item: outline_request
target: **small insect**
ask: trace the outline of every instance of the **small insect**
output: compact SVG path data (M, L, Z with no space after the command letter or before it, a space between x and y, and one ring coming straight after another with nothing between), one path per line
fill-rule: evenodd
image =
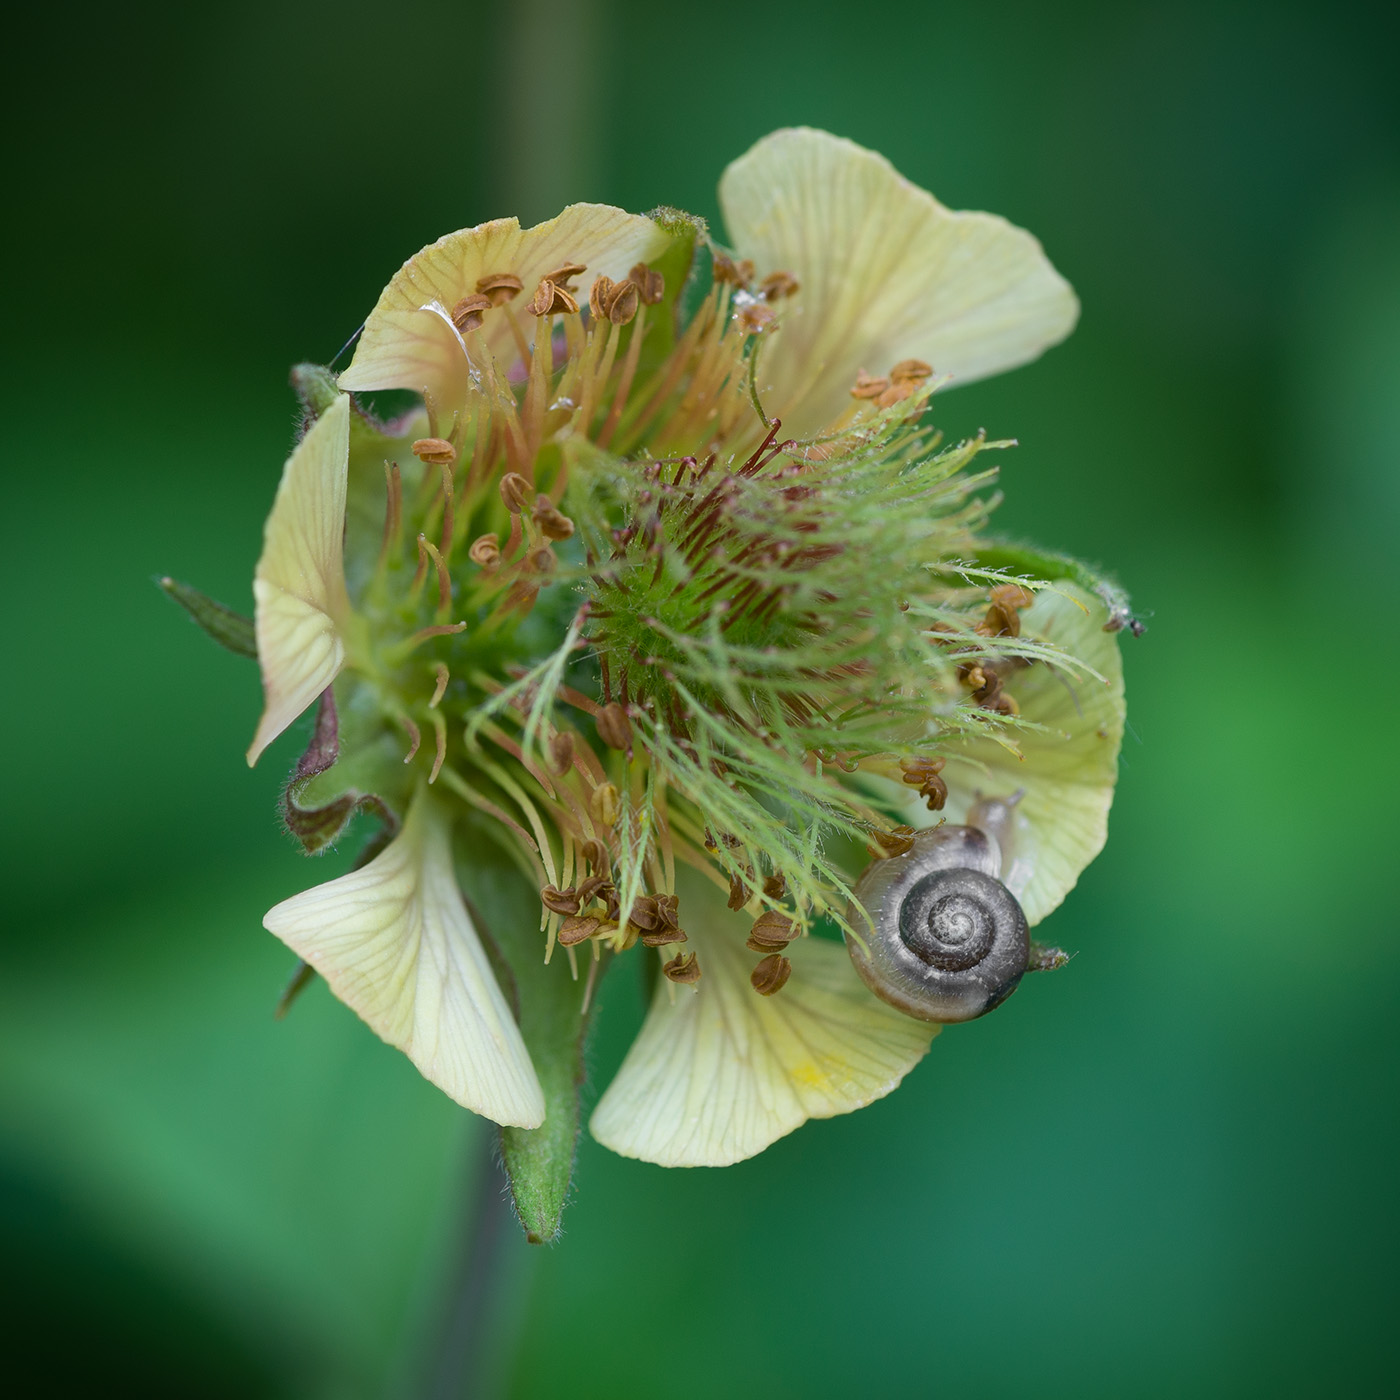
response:
M1018 901L1002 881L1003 853L997 836L1008 833L1009 802L982 801L968 814L986 825L942 825L915 833L910 849L903 854L873 861L856 884L848 922L863 934L864 946L848 933L846 943L856 971L876 995L900 1011L921 1020L944 1023L968 1021L994 1009L1010 996L1029 967L1031 948L1027 921Z

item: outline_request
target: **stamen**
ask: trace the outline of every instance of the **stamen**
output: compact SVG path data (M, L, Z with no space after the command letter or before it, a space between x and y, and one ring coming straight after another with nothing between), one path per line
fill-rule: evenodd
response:
M632 746L632 731L630 721L624 708L615 701L604 706L598 713L595 721L599 737L609 748L630 753Z
M640 299L646 305L656 305L662 301L665 291L664 275L644 263L638 263L629 271L629 279L638 289Z
M392 547L397 545L401 517L402 489L400 471L397 463L385 461L386 499L385 521L378 567L384 567Z
M397 717L408 733L411 741L410 748L403 761L405 765L411 762L418 751L421 740L420 730L413 720L406 715L401 714Z
M565 919L558 932L557 939L559 944L567 948L574 946L593 936L602 926L602 920L595 916L574 915Z
M445 560L450 557L455 531L455 520L454 477L453 466L449 463L442 463L441 468L443 507L443 515L440 550Z
M499 306L509 302L523 290L523 283L519 277L509 273L497 273L481 277L476 284L476 291L487 296L493 306Z
M499 489L502 499L508 510L515 515L522 514L529 493L534 490L525 477L515 472L508 472L501 478Z
M464 621L450 624L437 624L426 627L413 634L398 648L391 652L396 660L404 658L424 642L436 637L456 634L466 629L469 624Z
M620 814L620 798L616 786L610 782L605 782L594 789L591 795L589 804L591 813L595 821L604 828L612 828L616 823Z
M905 855L914 847L914 832L911 826L900 825L887 832L875 830L870 833L876 845L868 848L876 858L889 858Z
M636 284L629 279L616 284L604 275L595 280L590 292L589 305L594 318L599 322L606 321L616 325L627 325L635 316L639 306L640 292Z
M544 274L544 278L566 293L573 293L575 289L572 284L573 280L587 270L587 266L570 261Z
M464 335L482 326L485 311L489 310L495 305L490 297L477 293L461 298L452 309L451 318L453 324L459 332Z
M607 448L619 422L630 391L639 361L642 344L645 337L645 312L643 308L638 314L613 402L603 428L597 439L597 445L601 448Z
M712 248L712 278L717 283L728 283L741 287L747 287L752 281L755 274L755 266L752 260L745 259L737 263L727 255Z
M532 519L541 532L547 539L558 541L570 538L576 529L573 520L561 513L553 504L549 496L542 494L536 498L532 511Z
M566 731L558 731L553 734L548 742L551 766L557 776L563 776L572 768L574 760L574 740L572 734Z
M912 759L900 759L900 765L903 772L902 781L906 784L917 788L920 796L925 797L929 811L942 811L947 799L948 789L945 781L940 775L946 764L946 759L941 756L922 756Z
M776 911L770 910L760 915L753 925L746 946L752 951L762 953L780 951L801 935L801 927L794 920Z
M773 952L762 959L756 966L751 974L751 984L756 992L765 997L774 995L785 986L791 974L792 966L790 959Z
M433 694L427 705L431 711L436 709L444 695L450 679L450 673L446 664L440 661L435 665L436 677L436 682Z
M662 971L670 981L684 985L693 985L701 979L702 974L698 961L698 955L694 952L687 954L679 954L673 959L663 965Z
M800 284L791 273L782 270L772 272L759 283L759 294L771 302L793 296L800 288Z
M434 709L429 714L435 730L435 756L427 782L430 786L435 782L441 771L446 756L447 732L446 722L440 711Z
M468 553L469 559L487 571L493 570L500 564L501 552L498 537L493 533L487 533L477 538L470 547Z
M541 280L533 297L525 308L528 313L539 318L543 318L558 314L573 314L578 312L579 306L574 296L565 288L556 285L550 278L546 277Z
M426 464L434 465L445 464L450 465L455 462L456 452L451 442L438 436L415 440L411 446L412 453Z
M851 397L860 400L877 399L889 389L890 383L888 378L869 375L866 371L861 370L850 392Z
M436 570L439 597L438 606L439 612L445 613L451 606L451 580L449 571L438 549L420 532L418 539L421 567L421 556L430 557Z
M768 306L760 302L753 302L743 306L736 314L740 324L748 334L759 335L773 328L777 320L776 313Z

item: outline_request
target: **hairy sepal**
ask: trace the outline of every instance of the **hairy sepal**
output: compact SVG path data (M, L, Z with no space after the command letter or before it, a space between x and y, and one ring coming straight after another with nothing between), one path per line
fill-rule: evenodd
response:
M560 1236L564 1209L568 1202L581 1126L580 1095L585 1075L585 1053L593 1003L589 998L589 948L579 949L577 980L561 949L546 966L538 896L501 860L478 857L468 862L459 861L459 876L503 989L515 1006L519 1025L545 1096L546 1114L543 1126L533 1129L502 1127L500 1146L516 1213L529 1244L550 1244ZM464 822L465 849L478 853L490 849L493 832L472 829ZM604 967L598 967L594 992Z
M182 607L207 636L230 652L257 660L256 639L252 620L223 605L190 585L166 576L157 580L158 587Z

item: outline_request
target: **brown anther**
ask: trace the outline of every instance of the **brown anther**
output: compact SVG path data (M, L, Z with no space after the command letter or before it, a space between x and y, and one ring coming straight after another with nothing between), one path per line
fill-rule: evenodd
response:
M611 882L606 874L596 874L588 877L579 883L577 890L581 906L589 903Z
M855 383L850 391L851 397L861 400L877 399L889 389L890 383L887 378L872 376L863 370L858 373Z
M902 781L910 786L919 787L932 777L942 772L947 763L943 756L920 756L912 759L901 759Z
M636 316L640 299L640 292L636 283L628 279L614 287L606 308L607 319L612 323L620 326L630 323Z
M505 505L512 514L522 513L526 502L533 489L525 477L515 472L508 472L502 478L499 485L500 494Z
M763 883L763 894L771 899L780 900L786 896L786 880L780 873L766 877Z
M673 959L663 965L663 972L667 978L674 982L686 985L697 983L702 975L696 952L687 954L679 954Z
M746 946L752 951L766 953L782 949L799 936L802 929L793 919L770 909L761 914L752 927Z
M607 320L607 309L611 301L616 284L607 275L599 275L591 286L589 298L589 308L595 320Z
M644 895L638 897L634 902L629 918L639 929L649 932L655 930L661 923L660 914L654 897Z
M759 303L752 303L745 306L736 314L741 325L748 334L760 334L770 329L776 322L776 314L769 306Z
M611 828L616 822L620 814L620 800L617 788L611 783L603 783L594 789L590 797L590 810L594 820L604 827Z
M547 575L553 573L557 562L550 544L541 542L527 552L524 562L529 571L538 575Z
M989 593L990 605L983 621L973 630L980 635L994 637L1006 636L1015 637L1020 636L1020 621L1019 612L1033 603L1035 595L1017 584L995 586Z
M752 878L753 872L751 868L746 867L744 873L734 872L729 875L730 887L728 899L728 908L732 911L738 911L746 905L751 897L751 891L745 877Z
M663 925L672 929L679 929L678 914L678 896L672 895L656 895L658 913Z
M615 701L601 708L595 718L599 738L609 747L621 751L630 750L632 743L632 735L630 722L626 710Z
M558 943L565 947L573 946L584 941L593 935L602 925L602 920L594 916L575 915L565 919L561 925L557 935Z
M985 691L989 685L987 673L980 663L964 663L957 668L958 678L964 686L975 693Z
M649 947L659 947L688 941L687 935L678 928L663 926L652 932L642 933L640 940L643 945Z
M461 299L452 309L451 318L454 325L460 333L465 334L480 327L483 322L485 312L491 309L494 304L490 297L479 293L473 293Z
M792 967L791 960L777 953L772 953L760 960L751 974L751 984L756 992L763 996L772 996L783 988L791 975Z
M476 291L487 296L494 307L509 302L523 290L523 282L519 277L509 273L498 273L481 277L476 284Z
M791 273L782 270L772 272L759 283L759 293L770 302L790 297L799 290L799 283Z
M544 274L544 279L554 284L556 288L568 293L573 293L572 280L587 270L586 265L573 262L567 262Z
M946 782L941 776L932 775L919 788L919 793L925 800L929 811L934 812L942 810L946 803L948 795L948 790Z
M570 916L579 914L580 900L577 891L572 888L561 890L552 885L545 885L540 892L542 904L553 912Z
M455 449L449 441L439 438L416 439L411 446L412 453L426 464L436 465L453 464L457 455Z
M472 543L468 551L468 559L485 569L493 569L499 564L501 556L499 541L495 533L488 533L480 536Z
M915 359L907 359L899 362L891 368L889 376L892 381L898 383L902 382L916 385L932 376L934 368L925 362Z
M615 885L610 882L606 882L599 888L598 895L604 902L608 918L615 926L620 918L620 904L618 894Z
M584 842L581 851L585 861L592 870L604 873L605 878L610 871L611 865L608 850L604 843L594 837Z
M718 250L712 250L712 276L715 283L729 283L741 287L746 287L752 282L755 272L755 264L747 259L737 262Z
M566 539L573 535L575 528L574 522L557 509L547 495L540 494L536 499L532 511L532 518L542 534L548 539L558 541Z
M874 399L875 405L880 408L888 408L911 397L917 387L916 382L907 380L894 381Z
M875 831L871 833L877 849L875 853L882 858L901 856L908 853L914 845L914 832L912 827L904 825L894 827L890 832Z
M574 744L573 735L566 731L557 731L551 737L548 744L551 766L555 774L561 776L569 771L574 762Z
M637 288L641 301L647 305L659 304L664 297L665 289L664 275L643 263L638 263L629 271L628 278Z
M541 318L557 314L570 314L578 312L578 302L567 289L557 286L548 278L542 278L534 295L525 308L528 313Z

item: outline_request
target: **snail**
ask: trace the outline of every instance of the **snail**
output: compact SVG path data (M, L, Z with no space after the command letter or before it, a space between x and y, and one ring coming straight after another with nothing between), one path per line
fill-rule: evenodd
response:
M945 824L917 832L905 854L874 860L856 883L847 922L861 933L863 943L848 933L845 941L855 969L872 992L897 1009L920 1020L945 1023L971 1020L999 1006L1016 988L1031 961L1030 931L1020 904L1000 878L1009 865L1009 846L1017 794L1009 799L980 800L968 810L969 825Z

